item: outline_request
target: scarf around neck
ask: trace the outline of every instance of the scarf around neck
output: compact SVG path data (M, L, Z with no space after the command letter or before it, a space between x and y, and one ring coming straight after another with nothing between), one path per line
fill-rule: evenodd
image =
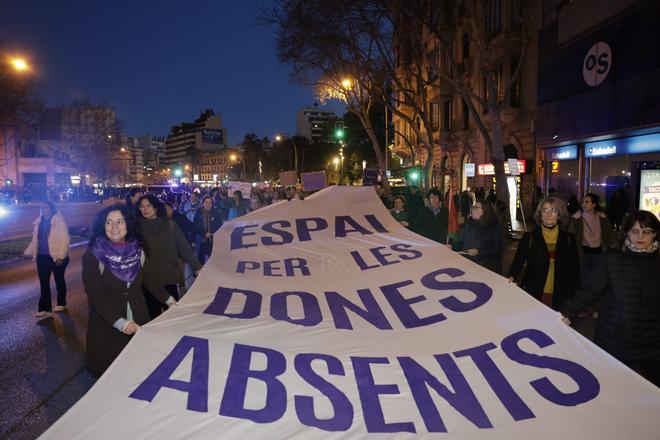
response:
M96 239L92 251L93 255L116 277L125 282L132 282L139 272L141 265L141 249L137 240L127 242L120 245L116 245L110 242L106 237Z
M658 241L654 240L649 246L645 248L641 248L636 246L632 243L628 237L626 237L624 243L625 247L629 250L634 253L643 254L649 254L654 253L658 250L659 246Z

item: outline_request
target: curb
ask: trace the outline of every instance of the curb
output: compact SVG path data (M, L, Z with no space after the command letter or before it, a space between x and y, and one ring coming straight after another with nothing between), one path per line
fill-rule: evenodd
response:
M9 266L15 263L31 260L29 259L31 258L23 256L19 256L19 257L10 258L5 260L0 260L0 268L7 266ZM70 244L70 249L76 248L85 245L87 245L89 240L85 240L85 241L78 242L71 245Z

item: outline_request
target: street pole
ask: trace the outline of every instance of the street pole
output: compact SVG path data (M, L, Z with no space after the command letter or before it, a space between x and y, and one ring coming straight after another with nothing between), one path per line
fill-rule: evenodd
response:
M297 146L292 137L291 140L291 141L294 147L294 168L296 176L296 184L298 181L298 176L299 178L298 169L298 155Z
M243 180L245 183L246 179L246 172L245 163L243 158L241 155L241 160L243 172Z
M385 108L385 137L384 135L385 143L385 157L384 162L385 166L384 175L385 173L384 179L388 178L387 177L388 165L388 158L389 154L388 147L388 137L389 133L388 118L388 109L386 105Z

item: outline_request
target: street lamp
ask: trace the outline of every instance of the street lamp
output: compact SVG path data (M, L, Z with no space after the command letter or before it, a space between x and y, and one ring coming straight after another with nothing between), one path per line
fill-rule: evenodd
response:
M3 183L6 188L12 180L9 177L9 152L7 136L7 131L10 127L5 120L0 120L0 129L2 129L4 157L4 170ZM11 74L11 70L18 74L26 73L30 71L30 67L27 61L21 57L14 57L10 56L4 60L11 68L7 74ZM17 128L16 126L11 128ZM17 149L14 147L14 151ZM14 153L14 157L17 155Z
M234 162L238 160L240 160L242 164L243 172L243 176L242 178L244 182L246 180L246 176L245 163L242 157L242 156L237 155L235 154L231 154L230 156L230 160Z
M297 146L293 138L288 138L291 142L294 148L294 168L296 176L296 182L298 179L298 155ZM283 136L279 134L278 133L275 137L276 142L280 142L284 140Z
M20 73L28 71L30 68L29 64L27 62L24 58L20 57L11 57L8 61L14 70Z

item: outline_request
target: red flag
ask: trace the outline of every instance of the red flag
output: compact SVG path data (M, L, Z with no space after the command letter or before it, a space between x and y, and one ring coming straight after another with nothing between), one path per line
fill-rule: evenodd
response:
M454 238L457 234L459 230L456 205L455 206L454 199L453 189L450 183L449 191L448 210L448 228L447 230L448 234L448 238Z

